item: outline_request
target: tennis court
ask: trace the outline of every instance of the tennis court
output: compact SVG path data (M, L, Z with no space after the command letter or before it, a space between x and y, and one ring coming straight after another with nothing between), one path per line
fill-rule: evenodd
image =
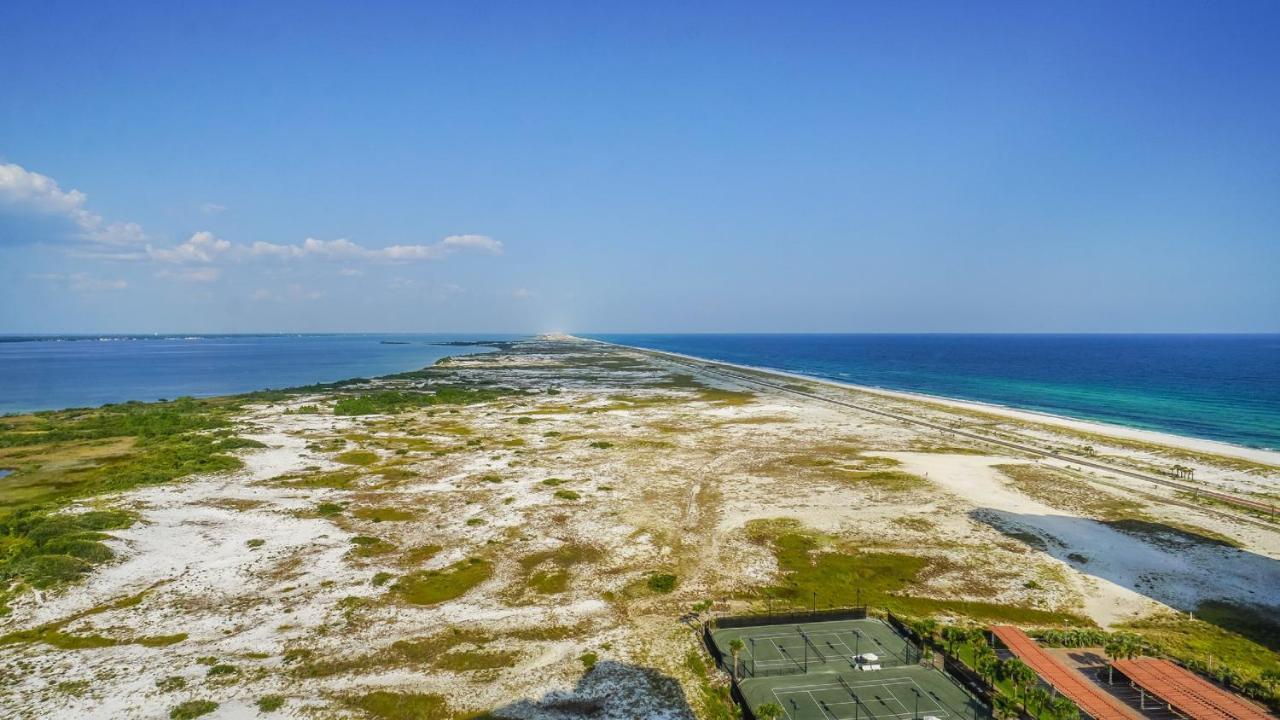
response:
M713 640L728 663L732 663L730 645L735 638L743 641L743 647L739 654L739 676L749 677L829 671L840 672L865 668L898 666L912 664L918 661L917 649L885 623L877 619L858 619L717 629L712 633Z
M886 667L874 672L811 672L807 674L749 678L740 682L740 690L753 711L769 702L780 706L788 720L923 720L927 718L942 720L979 720L989 716L986 708L942 673L930 667L915 665L911 666Z

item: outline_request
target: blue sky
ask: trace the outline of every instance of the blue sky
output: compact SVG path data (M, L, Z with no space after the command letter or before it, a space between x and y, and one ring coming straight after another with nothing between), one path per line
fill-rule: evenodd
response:
M1274 2L866 3L68 3L15 0L0 7L0 332L431 331L1280 331L1280 4Z

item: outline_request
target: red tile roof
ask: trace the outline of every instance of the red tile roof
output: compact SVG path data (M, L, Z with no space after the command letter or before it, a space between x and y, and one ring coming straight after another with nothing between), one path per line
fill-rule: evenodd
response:
M1132 682L1171 706L1179 713L1193 720L1272 720L1272 716L1250 703L1167 660L1150 658L1141 658L1130 660L1116 660L1111 663L1114 668L1129 678Z
M1020 629L1012 626L991 626L991 630L1013 654L1033 669L1043 680L1072 701L1085 713L1096 720L1133 720L1138 714L1113 696L1068 667L1049 654Z

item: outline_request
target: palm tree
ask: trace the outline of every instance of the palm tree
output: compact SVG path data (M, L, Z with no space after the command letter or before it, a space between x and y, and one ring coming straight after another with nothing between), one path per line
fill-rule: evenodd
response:
M927 642L932 641L938 631L938 621L932 618L927 618L917 623L917 630L920 634L922 639Z
M1270 669L1261 672L1260 681L1269 694L1275 694L1276 685L1280 683L1280 670Z
M968 633L967 642L990 650L991 649L987 639L986 631L981 628L972 628Z
M1042 713L1050 707L1051 697L1049 692L1042 688L1038 687L1033 687L1028 692L1025 698L1024 706L1034 705L1036 714Z
M764 703L755 710L755 717L759 720L782 720L784 717L784 711L782 707L775 703Z
M1079 709L1073 702L1064 696L1058 694L1051 702L1051 713L1056 720L1078 720L1079 716Z
M954 656L954 647L957 642L963 642L968 639L968 634L965 629L954 626L944 626L941 631L942 638L948 643L948 652Z
M1012 720L1018 717L1019 713L1016 702L1011 698L1002 694L995 694L993 697L993 713L998 720Z
M1016 689L1020 691L1023 701L1023 709L1027 710L1027 692L1036 683L1037 675L1030 667L1020 660L1015 658L1005 662L1002 667L1004 674L1011 682Z
M736 683L737 677L738 661L739 653L744 649L744 642L739 638L734 638L729 644L732 657L732 678Z
M989 685L993 684L994 677L999 667L999 661L994 652L975 655L974 669Z
M1108 639L1103 648L1106 655L1112 662L1108 663L1108 684L1113 684L1114 678L1114 670L1113 661L1125 657L1132 657L1131 642L1129 638L1123 634L1118 633L1113 635Z

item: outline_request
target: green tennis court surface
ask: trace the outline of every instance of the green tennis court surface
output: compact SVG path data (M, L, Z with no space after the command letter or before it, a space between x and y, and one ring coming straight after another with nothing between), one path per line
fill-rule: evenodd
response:
M740 682L740 689L753 711L767 703L779 705L789 720L912 720L930 718L941 720L980 720L988 716L986 708L946 676L932 667L912 666L885 667L878 671L818 672L805 674L750 678Z
M714 629L711 639L723 656L726 667L732 664L731 645L735 639L743 642L738 654L739 689L753 712L769 702L782 708L788 720L980 720L989 717L986 707L941 671L919 664L918 650L890 626L879 619L865 618Z
M735 639L743 640L743 649L738 653L740 677L757 677L778 674L830 671L841 672L855 669L859 665L900 666L917 662L916 649L888 625L877 619L860 619L817 622L792 625L772 625L717 629L711 636L727 662L731 663L730 643Z

